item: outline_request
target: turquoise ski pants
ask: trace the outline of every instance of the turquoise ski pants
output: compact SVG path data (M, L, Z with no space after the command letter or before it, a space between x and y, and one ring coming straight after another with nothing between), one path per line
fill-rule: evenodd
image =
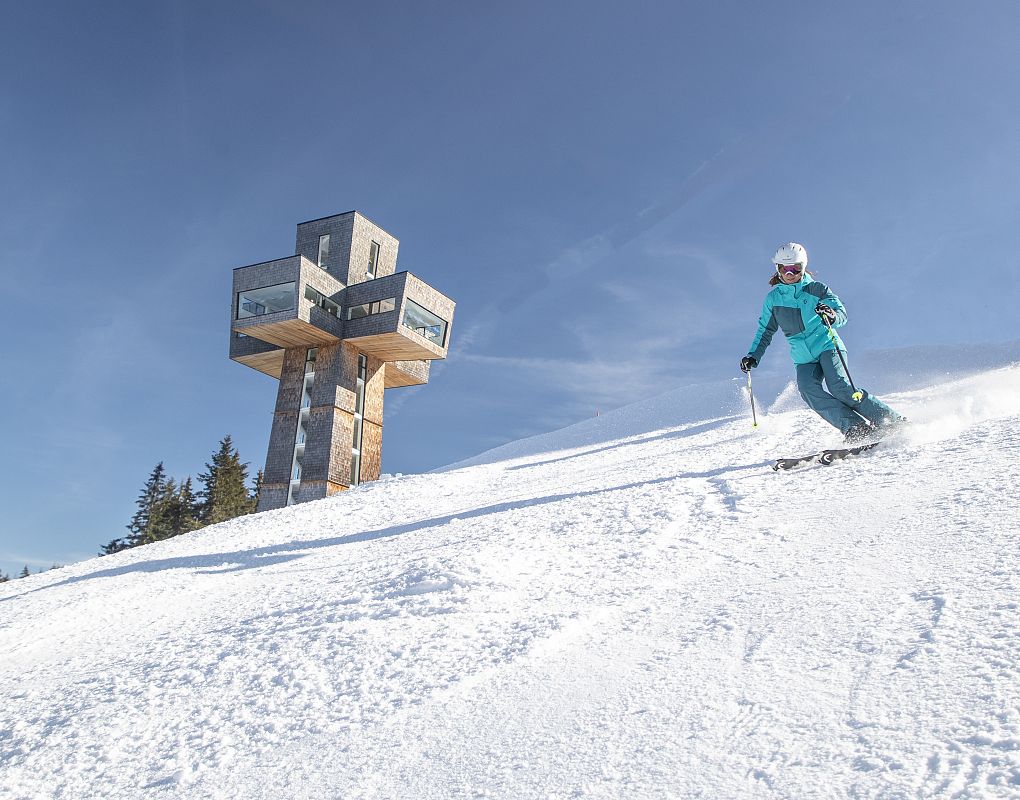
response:
M845 434L851 427L860 423L862 417L878 427L900 419L899 415L878 399L861 390L863 397L859 402L852 398L853 390L836 350L828 350L823 352L817 361L796 366L797 382L801 395L807 404L824 419ZM823 378L828 391L823 388Z

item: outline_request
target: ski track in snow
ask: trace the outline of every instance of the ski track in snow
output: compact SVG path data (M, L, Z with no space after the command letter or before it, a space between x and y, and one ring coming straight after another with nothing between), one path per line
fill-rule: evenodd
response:
M915 421L899 441L834 466L773 474L770 459L810 452L831 432L781 395L754 432L745 417L729 413L672 427L371 484L327 500L225 523L187 536L0 585L0 798L264 797L423 798L471 797L1012 798L1020 797L1020 582L1018 578L1020 370L1013 367L887 398Z

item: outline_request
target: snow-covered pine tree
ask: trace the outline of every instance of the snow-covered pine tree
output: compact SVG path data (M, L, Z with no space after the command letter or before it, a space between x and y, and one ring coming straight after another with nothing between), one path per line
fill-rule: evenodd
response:
M207 472L198 475L204 486L199 494L202 500L202 506L200 518L203 524L213 524L252 512L254 507L246 486L247 476L247 463L242 463L228 433L221 442L218 450L212 457L212 463L206 463Z

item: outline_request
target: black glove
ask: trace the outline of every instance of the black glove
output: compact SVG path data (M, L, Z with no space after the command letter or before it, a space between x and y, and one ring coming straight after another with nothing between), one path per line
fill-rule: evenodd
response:
M740 368L742 372L747 373L758 365L757 360L751 356L744 356L740 362Z
M821 318L824 323L830 326L836 323L837 317L837 312L824 303L817 303L815 310L816 314Z

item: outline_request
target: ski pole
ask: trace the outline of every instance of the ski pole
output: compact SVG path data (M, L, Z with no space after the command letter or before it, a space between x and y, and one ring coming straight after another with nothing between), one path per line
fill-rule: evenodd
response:
M846 374L852 390L852 397L856 402L860 402L864 396L863 392L857 389L852 378L846 361L840 348L834 331L830 323L823 316L822 318L826 325L829 337L834 344L839 359Z
M755 407L750 370L747 371L747 385L752 413L753 428L757 427Z

